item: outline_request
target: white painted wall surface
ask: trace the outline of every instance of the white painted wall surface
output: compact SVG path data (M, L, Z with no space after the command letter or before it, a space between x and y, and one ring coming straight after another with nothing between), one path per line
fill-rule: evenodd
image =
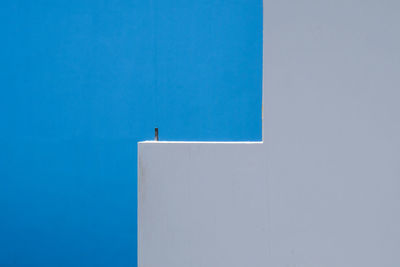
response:
M139 267L251 266L364 267L400 267L400 15L400 2L393 0L382 1L326 0L271 1L264 0L264 98L263 143L206 143L144 142L139 144Z

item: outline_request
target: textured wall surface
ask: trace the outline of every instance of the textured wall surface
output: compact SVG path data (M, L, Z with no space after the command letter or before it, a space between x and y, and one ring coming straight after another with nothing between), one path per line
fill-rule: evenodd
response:
M147 142L139 144L139 267L227 266L300 266L353 267L400 266L400 108L398 104L400 97L400 51L399 17L400 5L398 1L311 1L274 1L264 0L264 98L263 143L163 143Z

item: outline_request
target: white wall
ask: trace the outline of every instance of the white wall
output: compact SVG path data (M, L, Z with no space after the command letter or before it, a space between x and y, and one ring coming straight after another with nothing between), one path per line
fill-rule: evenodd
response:
M179 144L169 143L140 143L139 148L139 266L265 266L267 248L267 207L267 186L265 176L260 171L264 158L261 144L209 144L183 143Z
M400 51L400 1L357 1L353 0L323 1L266 1L264 7L264 143L203 143L145 142L139 144L139 267L222 266L278 266L353 267L400 266L400 108Z

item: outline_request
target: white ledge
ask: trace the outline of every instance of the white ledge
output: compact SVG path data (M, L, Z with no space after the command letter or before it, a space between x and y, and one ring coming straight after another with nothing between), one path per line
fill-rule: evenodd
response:
M263 144L263 141L232 141L226 142L222 141L218 142L214 141L143 141L141 142L137 142L140 144L247 144L251 145L256 144Z

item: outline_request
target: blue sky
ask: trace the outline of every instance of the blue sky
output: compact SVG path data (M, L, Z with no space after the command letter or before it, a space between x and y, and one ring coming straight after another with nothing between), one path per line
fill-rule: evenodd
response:
M215 1L167 0L138 1L70 0L51 1L5 0L0 10L0 82L0 265L19 266L136 266L136 147L138 141L153 139L155 126L160 128L160 140L203 140L226 141L261 140L262 30L262 0Z

